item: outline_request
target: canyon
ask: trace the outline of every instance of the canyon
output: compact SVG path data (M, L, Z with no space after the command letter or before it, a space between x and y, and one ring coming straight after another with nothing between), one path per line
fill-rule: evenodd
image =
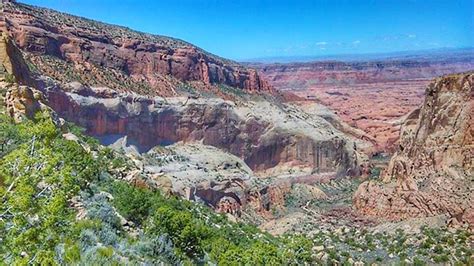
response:
M184 41L162 36L147 34L46 9L9 2L2 5L0 55L7 113L19 123L25 116L32 120L38 111L49 113L58 129L74 124L124 158L130 165L117 168L113 175L135 186L162 190L167 193L204 204L236 221L251 222L274 234L290 232L315 233L314 228L375 228L388 222L409 223L410 219L447 215L450 222L470 226L473 222L470 208L472 179L472 74L444 77L429 85L432 77L473 69L473 55L445 58L397 59L361 62L319 62L284 64L242 64L218 57ZM64 131L64 138L77 141L73 133ZM384 163L375 162L373 157L384 153ZM385 168L380 178L373 170Z
M240 63L214 55L194 45L175 38L138 32L128 28L104 23L10 0L0 0L0 193L0 257L8 264L153 264L332 265L416 265L445 263L471 265L473 261L474 199L474 55L471 49L433 51L420 55L286 63Z
M314 102L320 103L330 108L348 124L364 132L356 137L365 139L374 145L363 151L370 156L370 165L378 171L371 180L363 182L353 193L353 208L367 217L375 217L389 221L410 220L434 216L441 223L457 226L461 224L472 226L472 179L474 175L472 161L474 157L472 153L474 142L472 138L473 98L472 70L474 69L474 58L469 49L450 52L440 52L412 58L408 57L343 62L333 61L294 63L247 63L260 70L276 89L293 93L303 98L293 101L303 109L311 113L309 106ZM445 74L465 72L465 74L451 75ZM433 81L436 76L444 76Z
M315 103L312 107L318 114L310 114L297 106L285 103L280 96L255 70L212 55L187 43L171 38L140 33L124 28L100 23L48 10L15 3L4 3L3 8L3 38L2 61L7 71L21 85L7 86L6 101L8 113L19 122L24 115L34 120L34 113L40 110L49 110L59 128L71 122L84 128L86 133L119 152L124 152L135 165L120 176L129 182L145 184L150 187L161 187L190 200L202 201L218 211L232 213L239 219L243 210L249 208L265 219L272 219L272 205L283 208L285 195L294 183L361 175L367 172L366 157L357 147L371 146L371 142L344 133L356 131L323 106Z
M291 183L281 182L279 176L290 175L289 180L302 175L309 175L308 179L301 182L311 182L325 176L331 179L348 175L358 176L367 157L354 149L354 143L364 143L359 140L347 137L322 117L311 115L294 107L278 105L265 100L236 103L219 99L189 99L185 97L152 98L122 94L84 86L78 83L63 85L70 88L49 87L38 90L24 86L14 87L7 91L6 101L8 112L15 117L28 116L32 118L35 111L46 108L63 121L58 123L73 122L84 127L86 133L97 138L105 145L109 145L130 154L135 161L144 161L137 164L137 170L147 179L153 179L157 175L167 174L174 192L191 200L190 190L211 206L221 210L221 200L227 200L230 192L239 203L226 211L234 213L254 201L262 201L261 191L251 201L254 191L262 190L269 194L273 189L289 191ZM266 212L272 205L283 201L284 193L267 199L265 204L259 203L256 208ZM147 156L171 158L170 164L159 162L145 164ZM226 153L234 154L213 166L208 164L213 160L224 157ZM164 147L168 152L156 154L155 147ZM265 178L265 184L255 185L256 179ZM175 156L194 159L174 161ZM241 180L240 182L229 182L227 178ZM193 148L194 156L185 150ZM237 169L236 173L228 173L229 169ZM131 174L133 182L139 176ZM174 156L168 156L170 151Z
M454 51L439 51L416 56L396 56L380 59L372 59L364 61L360 58L353 61L328 61L293 63L249 63L250 66L257 68L268 81L277 89L294 93L309 101L315 101L329 107L348 124L364 131L373 139L375 146L371 153L393 153L396 149L401 124L408 114L422 103L425 90L432 78L446 74L463 72L474 69L474 58L471 50L456 50ZM305 102L299 103L304 106Z

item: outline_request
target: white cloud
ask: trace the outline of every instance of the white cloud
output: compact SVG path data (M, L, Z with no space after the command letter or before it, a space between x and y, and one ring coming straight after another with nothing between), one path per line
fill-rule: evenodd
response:
M409 33L408 38L415 38L418 36L415 34L410 34Z
M327 42L323 41L319 42L317 42L316 45L319 46L324 46L328 44Z
M361 41L359 40L354 41L352 43L353 45L357 45L361 43Z

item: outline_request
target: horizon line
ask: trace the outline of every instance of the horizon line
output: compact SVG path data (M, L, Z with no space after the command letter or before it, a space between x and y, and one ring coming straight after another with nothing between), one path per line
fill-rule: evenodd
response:
M452 52L466 50L474 50L474 46L466 46L462 47L444 47L423 49L411 50L401 50L389 52L365 52L357 53L336 53L324 55L294 55L272 56L268 56L256 57L240 59L230 59L237 62L242 63L267 63L263 61L280 60L305 60L307 61L290 61L296 63L298 62L302 62L319 61L316 59L338 60L336 58L350 57L357 57L370 56L374 57L370 59L369 58L365 59L368 60L389 59L389 56L414 56L423 55L423 53L435 52L452 51ZM360 59L349 59L349 61L355 61ZM280 63L276 61L272 63ZM286 63L291 62L289 61L284 62ZM405 55L401 54L405 53ZM472 56L474 57L474 53ZM346 60L349 58L345 58ZM327 60L320 60L323 61Z

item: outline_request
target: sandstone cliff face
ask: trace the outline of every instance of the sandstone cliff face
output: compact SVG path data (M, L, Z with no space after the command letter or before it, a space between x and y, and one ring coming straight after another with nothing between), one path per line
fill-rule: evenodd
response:
M179 142L198 142L223 149L243 159L252 170L262 171L278 167L289 168L293 167L320 172L333 172L340 175L357 172L359 167L350 142L329 123L319 117L308 117L304 120L300 118L288 116L287 112L268 102L247 103L243 106L236 106L233 102L217 99L155 98L118 94L110 90L93 89L76 84L69 94L60 88L50 89L47 93L49 105L62 117L86 128L88 133L101 139L107 144L119 137L126 136L144 152L157 145L167 145Z
M15 81L21 84L31 84L32 82L29 71L28 67L19 49L13 41L9 38L4 26L1 23L2 19L0 15L0 76L5 76L10 75L11 81Z
M9 34L22 50L31 53L31 61L44 62L38 65L40 70L44 72L54 72L54 66L48 64L45 58L37 57L51 56L64 62L70 63L77 72L69 74L73 76L82 73L87 76L97 68L107 68L115 71L110 78L125 82L127 77L131 77L134 82L147 82L158 95L167 95L171 94L169 86L174 84L169 82L168 75L181 81L200 81L206 84L218 83L240 88L249 92L272 91L271 87L263 80L256 71L210 54L188 43L172 38L136 32L126 28L105 24L49 10L16 3L4 3L3 7L5 23ZM68 77L59 74L56 79Z
M383 175L383 181L387 184L380 184L373 181L362 183L354 197L355 206L363 213L386 217L394 219L411 217L432 216L439 214L447 214L459 221L464 221L474 225L473 205L474 199L472 192L474 181L474 74L470 73L443 77L438 79L428 87L422 108L411 113L402 128L399 151L393 156L388 167Z

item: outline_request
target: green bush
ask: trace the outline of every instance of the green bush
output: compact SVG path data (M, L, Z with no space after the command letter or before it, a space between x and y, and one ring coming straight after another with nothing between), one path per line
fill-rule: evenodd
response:
M437 263L441 263L450 261L449 260L449 257L445 254L441 255L436 255L433 257L433 261Z
M154 211L153 206L153 201L155 197L151 191L141 188L137 188L126 184L121 182L114 182L112 186L112 190L114 197L114 205L121 214L128 220L130 220L139 225Z
M97 177L100 169L92 157L77 143L62 138L62 133L58 130L50 119L38 116L38 121L34 123L30 121L16 125L5 119L0 119L0 127L10 132L15 132L16 136L3 132L3 137L8 136L13 139L16 147L12 149L8 149L6 154L0 159L0 175L2 179L0 191L3 196L4 203L0 205L0 213L7 214L2 221L0 243L2 254L13 263L31 259L36 263L49 263L54 257L54 249L60 244L75 238L71 230L75 222L73 209L69 208L68 201L82 189L86 188L88 182ZM28 255L21 257L21 253Z
M16 82L16 79L14 75L9 73L6 73L5 76L5 82L8 82L6 83L12 84Z
M423 260L418 257L414 257L413 264L415 266L423 266L427 264L423 261Z

